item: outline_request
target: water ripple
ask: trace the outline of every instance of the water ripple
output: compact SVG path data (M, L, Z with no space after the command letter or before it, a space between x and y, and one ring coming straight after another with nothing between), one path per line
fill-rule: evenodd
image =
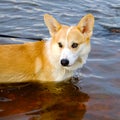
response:
M81 81L85 81L82 86L85 91L92 96L91 99L93 105L94 105L94 101L98 101L103 104L109 102L103 98L96 97L100 95L106 96L110 98L114 97L119 101L116 96L120 95L119 93L120 89L119 90L120 84L119 86L120 74L120 0L93 0L95 1L89 0L61 0L56 2L56 0L48 1L50 0L20 0L0 0L0 35L17 36L19 38L4 37L0 37L0 44L11 43L22 43L36 40L26 39L23 38L49 38L49 33L47 28L44 23L43 19L43 15L46 13L52 14L58 21L64 24L71 25L77 24L81 18L83 16L88 13L92 13L95 17L95 25L93 35L91 39L92 49L87 62L85 66L81 69L76 72L76 74L80 79ZM111 104L113 101L109 104L115 109L109 109L108 112L110 117L113 118L112 116L117 114L115 113L119 111L119 109L117 109L119 105ZM100 119L101 115L101 111L93 118L91 117L92 109L91 107L89 111L88 109L85 118L88 114L90 120L96 119ZM1 97L0 102L5 102L10 101L8 98ZM9 118L6 117L6 120L10 119ZM2 109L0 109L0 112L2 112ZM23 115L22 118L26 118ZM80 86L79 83L79 81L78 86ZM106 119L101 119L104 120ZM115 120L117 119L112 119Z

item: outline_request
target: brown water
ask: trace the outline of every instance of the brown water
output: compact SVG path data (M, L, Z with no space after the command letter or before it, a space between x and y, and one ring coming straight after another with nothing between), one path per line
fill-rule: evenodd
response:
M80 1L82 0L67 0L63 1L47 0L7 0L0 0L0 39L0 43L4 44L9 43L21 43L29 41L34 41L41 37L45 38L49 37L48 31L43 21L43 13L49 13L56 17L59 21L65 24L74 24L78 22L82 16L88 13L92 13L95 17L95 22L94 33L91 39L92 49L87 62L85 66L81 69L77 70L75 74L78 78L77 80L72 80L54 85L50 83L46 85L44 84L31 83L19 84L12 84L6 85L0 84L0 120L120 120L120 0L106 0L108 1L100 0L101 1L96 0L92 1L88 0ZM9 36L16 36L21 38L13 38ZM8 37L2 36L3 35L9 35ZM29 38L31 39L24 39Z
M88 94L85 93L80 91L70 83L62 83L58 85L51 90L51 87L50 90L46 87L42 85L32 84L26 85L26 87L22 87L14 88L13 90L13 87L6 90L7 89L2 89L1 94L0 93L1 97L2 95L0 105L1 103L1 113L0 111L1 120L10 120L8 119L15 120L40 120L38 119L43 120L72 120L75 118L79 120L80 119L82 119L86 111L86 107L85 103L88 102L89 98Z

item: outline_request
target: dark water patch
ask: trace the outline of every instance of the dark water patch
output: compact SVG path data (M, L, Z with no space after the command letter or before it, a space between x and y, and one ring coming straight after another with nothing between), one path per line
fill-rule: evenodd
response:
M87 102L89 100L89 96L85 93L80 91L70 83L61 83L59 84L54 86L53 90L51 92L51 88L49 89L47 85L47 87L39 84L30 84L26 86L22 86L25 84L23 84L17 87L14 87L17 89L13 89L9 90L10 86L4 86L4 90L2 87L2 92L0 92L0 98L3 99L9 99L12 101L6 100L5 104L3 101L0 101L0 109L4 110L0 112L1 119L7 120L16 118L16 120L22 117L22 119L25 119L26 117L27 116L31 118L31 119L40 117L38 118L41 119L47 119L50 117L54 119L72 119L74 118L79 119L81 118L82 119L86 111L86 107L85 102Z
M29 39L34 40L38 40L36 41L40 40L39 41L44 39L40 38L24 38L16 36L4 35L0 35L0 37L7 38L18 38L23 39L27 39L31 40Z
M7 102L12 100L4 97L0 97L0 102Z
M120 28L110 28L109 31L115 33L120 33Z

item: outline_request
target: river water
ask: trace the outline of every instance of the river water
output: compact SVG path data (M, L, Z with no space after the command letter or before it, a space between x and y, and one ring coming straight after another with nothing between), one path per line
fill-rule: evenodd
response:
M64 24L71 25L76 24L82 17L88 13L92 13L95 17L95 22L94 33L91 39L92 49L86 64L82 69L77 71L76 74L79 75L79 80L74 81L67 83L60 83L53 88L55 89L52 90L45 86L34 83L34 84L29 83L17 85L0 85L0 120L120 120L120 0L80 0L58 0L60 1L52 0L0 0L0 44L17 43L21 43L25 42L34 41L41 38L50 38L48 31L45 25L43 19L43 15L46 13L52 14L58 21Z

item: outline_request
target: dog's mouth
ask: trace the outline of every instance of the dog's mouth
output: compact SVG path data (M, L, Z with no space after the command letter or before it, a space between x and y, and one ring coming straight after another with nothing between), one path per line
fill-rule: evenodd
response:
M74 70L78 68L81 63L82 66L83 61L82 63L82 59L78 58L80 59L78 59L72 64L70 64L69 60L65 59L62 59L60 62L62 67L68 70Z
M67 59L63 59L62 61L61 59L61 65L64 69L69 70L76 70L74 68L74 64L76 63L70 64L70 63Z
M75 67L74 69L74 64L71 64L73 65L63 66L63 68L69 71L73 71L77 69Z

